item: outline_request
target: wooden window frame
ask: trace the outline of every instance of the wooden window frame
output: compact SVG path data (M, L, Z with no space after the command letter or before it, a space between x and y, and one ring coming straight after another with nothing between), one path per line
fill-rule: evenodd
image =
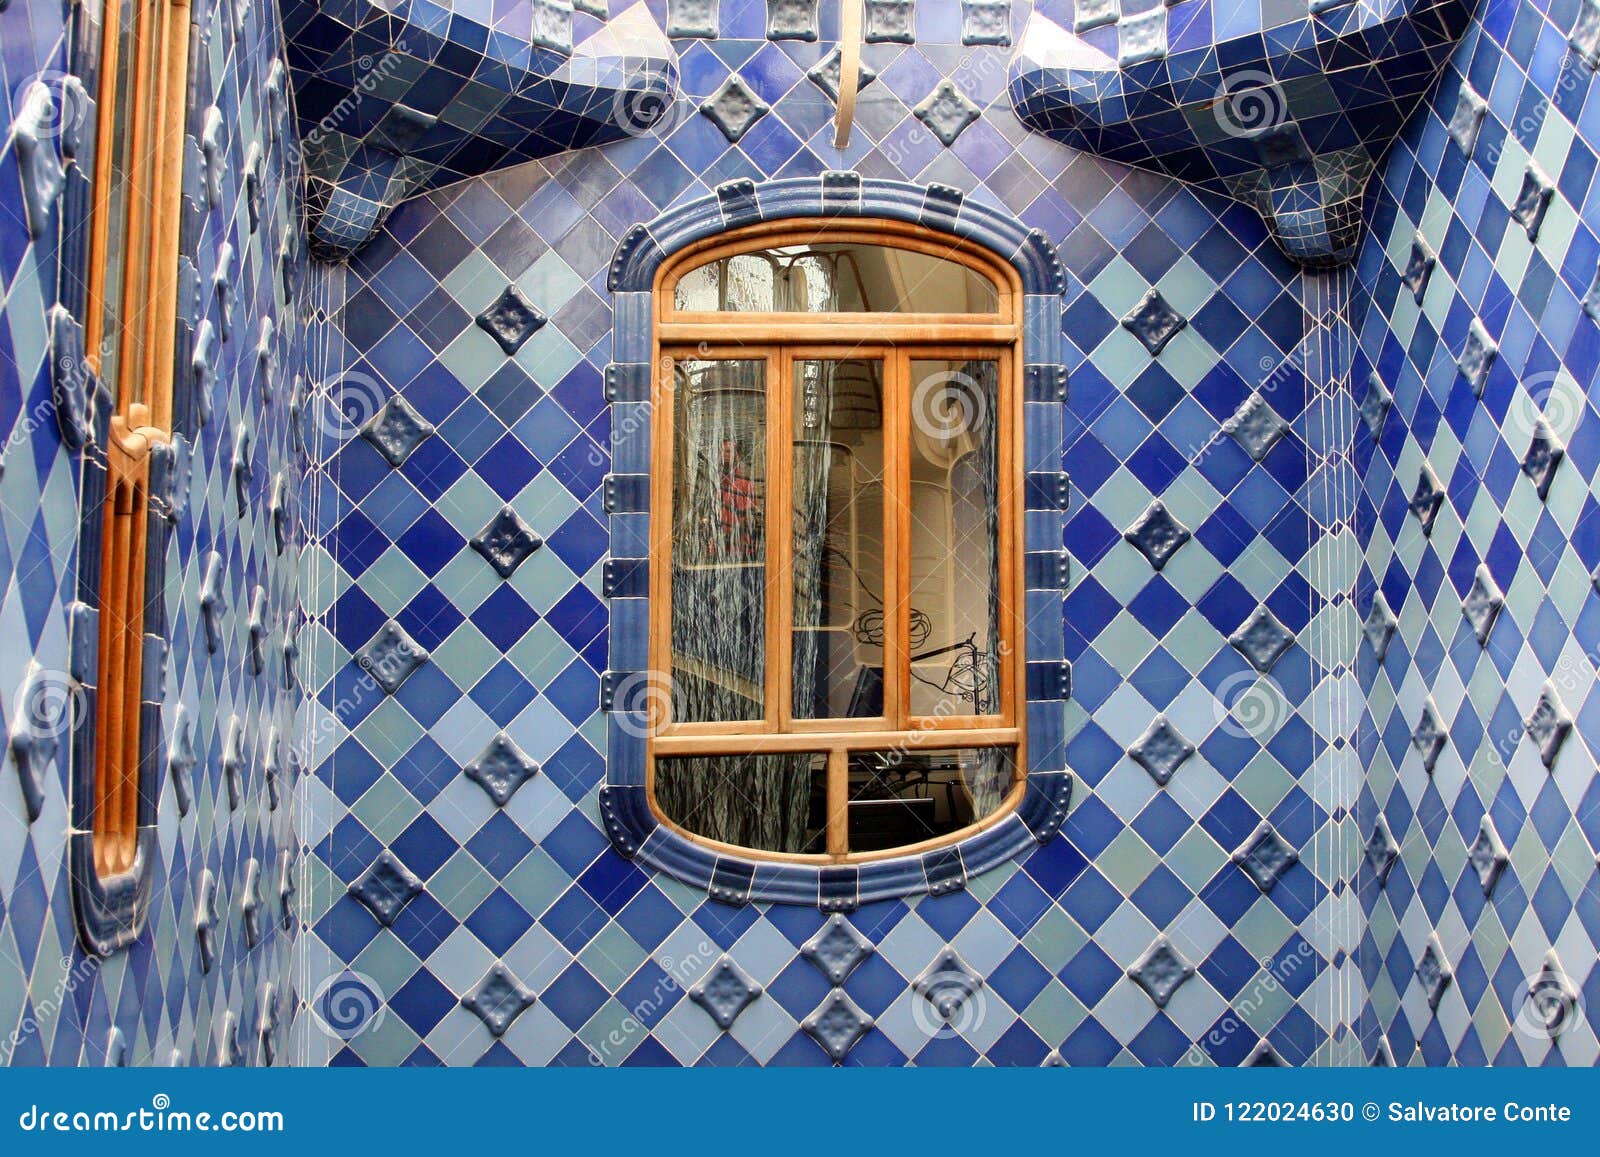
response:
M909 856L963 842L1012 816L1026 793L1027 755L1023 556L1024 295L1017 270L981 247L914 224L889 220L800 218L759 224L707 238L676 253L656 273L652 384L649 666L670 686L675 360L765 360L768 368L765 665L764 718L731 723L677 723L661 717L662 696L654 704L646 735L645 796L652 816L665 827L701 847L747 860L824 866L863 863ZM895 483L884 490L886 532L896 544L895 577L886 577L885 605L895 608L896 629L884 631L886 717L880 720L793 720L792 712L791 439L793 365L798 359L881 358L885 363L884 452ZM997 430L1000 708L994 716L915 717L909 712L909 639L910 521L901 512L909 482L910 408L906 403L911 361L981 359L999 361ZM959 263L988 279L997 288L997 312L990 314L746 312L692 312L675 308L679 278L713 260L771 247L850 243L911 250ZM826 853L777 853L729 844L696 834L665 815L655 795L657 757L809 753L827 755ZM999 808L963 829L918 843L864 852L848 851L848 758L855 752L1000 747L1013 752L1014 782Z
M191 26L190 0L137 0L131 6L134 51L125 94L120 94L123 7L113 0L104 5L99 66L99 115L93 179L85 333L87 357L98 374L107 350L117 349L114 379L104 382L114 402L105 439L106 488L101 515L98 666L92 800L93 865L102 882L124 878L138 869L141 800L146 782L144 655L147 607L165 594L151 579L151 485L151 453L172 440L183 171ZM126 130L129 161L121 221L113 221L116 151ZM115 245L124 251L120 287L110 285L110 257ZM108 319L114 297L116 319Z

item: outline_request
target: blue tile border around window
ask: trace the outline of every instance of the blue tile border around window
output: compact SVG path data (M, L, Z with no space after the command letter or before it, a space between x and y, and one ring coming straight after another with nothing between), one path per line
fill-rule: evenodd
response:
M731 904L772 901L844 912L877 900L958 891L972 878L1057 835L1073 795L1065 758L1065 626L1045 639L1029 633L1029 668L1056 664L1061 678L1029 678L1026 723L1030 765L1023 799L1012 813L964 841L918 854L843 865L776 863L720 854L660 824L646 800L645 714L649 693L634 703L624 691L646 679L648 599L629 592L639 611L622 614L614 594L608 671L601 691L608 714L607 778L599 799L608 835L617 851ZM731 181L628 232L618 246L607 283L615 298L613 363L606 375L612 403L641 403L627 421L612 422L614 461L645 461L651 435L648 397L655 275L668 257L705 238L764 220L846 217L911 222L982 245L1015 267L1021 280L1024 300L1024 445L1037 428L1059 429L1065 394L1059 318L1065 278L1053 244L1009 215L948 187L866 178L857 173L829 171L816 176L763 182ZM1057 469L1047 471L1055 485L1035 485L1042 464L1030 463L1024 522L1024 554L1060 551L1064 529L1066 479ZM608 502L614 540L648 542L648 501ZM1032 568L1049 579L1050 588L1025 592L1026 621L1043 621L1035 611L1045 598L1061 604L1064 582L1060 570ZM622 489L608 478L608 494Z

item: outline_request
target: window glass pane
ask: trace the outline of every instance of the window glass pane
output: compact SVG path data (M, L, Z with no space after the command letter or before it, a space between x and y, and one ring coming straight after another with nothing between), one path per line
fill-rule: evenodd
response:
M690 360L674 362L674 418L671 631L674 718L680 722L756 720L764 717L766 544L766 362L755 360Z
M988 360L916 360L911 363L910 483L911 657L910 705L913 716L936 717L995 714L999 711L998 422L998 361Z
M880 717L883 713L884 541L883 364L881 360L797 360L793 386L793 633L792 714L797 719Z
M676 289L676 308L682 311L713 312L897 313L998 314L998 290L990 279L959 261L909 250L855 243L821 243L786 246L717 259L681 276Z
M850 852L881 851L953 834L995 813L1004 802L1015 780L1014 752L1006 748L927 750L858 753L850 756L848 819Z
M826 754L742 755L659 758L656 762L655 797L664 815L685 830L706 838L761 851L787 853L820 853L825 851L826 785Z

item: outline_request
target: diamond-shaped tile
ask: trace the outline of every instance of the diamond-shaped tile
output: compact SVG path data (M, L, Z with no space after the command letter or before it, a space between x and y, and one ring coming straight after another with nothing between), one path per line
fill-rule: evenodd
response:
M772 40L793 39L814 42L818 37L818 0L767 0L767 37Z
M386 927L392 925L400 912L424 887L422 881L413 873L389 850L385 849L370 868L348 888L349 893L371 911L375 918Z
M1418 305L1423 303L1427 287L1437 260L1433 249L1422 235L1418 234L1413 241L1410 256L1403 276L1403 280Z
M395 468L402 466L419 445L434 433L434 428L401 395L395 395L362 427L361 433L383 456Z
M500 296L475 319L477 325L491 336L508 356L515 355L531 337L547 323L548 319L533 305L516 285L507 286Z
M1160 571L1171 557L1193 536L1171 513L1159 499L1154 501L1136 521L1123 532L1124 539L1139 550L1147 559L1153 568Z
M671 0L668 6L668 21L665 33L672 38L693 38L716 39L719 31L719 0Z
M691 1000L705 1010L722 1030L728 1030L743 1010L760 996L764 990L736 962L731 956L724 955L688 994Z
M863 1012L842 989L835 988L802 1023L802 1029L816 1041L835 1062L842 1061L854 1046L873 1026L874 1020Z
M1416 968L1416 975L1421 985L1430 1009L1436 1012L1443 995L1453 981L1453 974L1436 933L1431 935Z
M1476 571L1473 584L1463 599L1461 613L1471 627L1480 646L1486 645L1504 603L1504 597L1486 564L1480 563Z
M983 978L969 967L954 949L945 948L912 983L912 990L926 1000L941 1019L947 1023L957 1020L968 1002L983 985Z
M1163 713L1157 716L1150 726L1128 751L1129 756L1143 767L1156 783L1163 786L1169 783L1179 768L1196 750L1195 746L1179 733Z
M1458 363L1458 368L1476 396L1482 396L1488 377L1499 351L1497 345L1479 320L1475 318L1471 321Z
M867 43L890 43L911 44L915 42L914 29L914 0L865 0L864 38Z
M1381 663L1384 659L1398 624L1381 591L1376 591L1374 596L1371 608L1363 623L1363 632L1377 660Z
M1257 671L1266 674L1293 644L1295 638L1265 605L1260 605L1229 638L1230 642Z
M356 657L357 662L361 669L370 675L388 695L393 695L413 672L430 658L429 652L414 641L398 622L391 619L385 623Z
M1194 968L1178 951L1166 937L1162 934L1127 971L1127 975L1146 992L1158 1008L1165 1008L1175 993L1194 973Z
M771 110L740 77L737 73L732 73L700 107L700 112L713 121L730 143L737 143L754 124Z
M471 540L471 547L489 562L502 579L509 579L524 561L543 545L543 540L511 506L507 505Z
M492 739L477 759L464 768L463 774L482 788L498 807L505 807L520 786L539 772L539 764L524 753L511 737L502 731Z
M873 944L856 929L844 915L834 913L824 925L802 948L802 955L809 961L834 985L841 985L861 962L874 951Z
M1441 724L1436 710L1431 701L1425 703L1418 722L1411 736L1412 744L1420 754L1424 771L1431 775L1447 740L1447 736Z
M1073 32L1079 35L1094 28L1117 23L1121 15L1121 0L1078 0L1075 9Z
M807 71L807 77L828 95L830 99L837 101L839 95L842 65L842 52L836 47ZM863 63L859 66L858 81L858 92L864 89L876 79L878 73Z
M1246 841L1232 855L1233 861L1240 866L1264 894L1270 892L1284 873L1298 861L1298 852L1285 843L1268 822L1263 821Z
M1151 288L1132 311L1123 318L1120 324L1138 338L1152 356L1158 356L1169 342L1188 325L1188 321L1174 309L1157 289Z
M1241 1063L1241 1067L1289 1067L1284 1059L1268 1041L1264 1039L1257 1043L1245 1060Z
M1542 763L1548 769L1552 768L1573 727L1572 717L1562 702L1553 684L1547 682L1543 688L1534 710L1525 723L1526 732L1538 748Z
M1012 0L962 0L962 26L961 43L966 46L986 45L993 46L1008 46L1012 43L1011 24Z
M1550 488L1566 452L1559 438L1541 416L1536 421L1530 445L1521 463L1521 469L1533 483L1541 501L1547 501Z
M1575 1025L1584 1024L1584 1007L1577 987L1563 966L1556 950L1553 946L1547 951L1540 972L1529 982L1524 1009L1520 1011L1516 1022L1518 1027L1535 1026L1553 1041Z
M1282 419L1260 393L1254 392L1222 426L1223 432L1231 436L1253 460L1260 462L1289 430L1289 424Z
M497 962L473 992L461 998L461 1005L476 1014L495 1038L501 1037L522 1012L535 1003L535 995L503 964Z
M1435 473L1430 465L1425 462L1421 468L1416 489L1408 505L1410 512L1417 517L1424 535L1430 535L1445 497L1444 492Z
M917 118L925 124L946 147L952 146L961 135L981 114L981 109L952 81L946 78L912 110Z
M1471 155L1476 145L1487 108L1487 103L1470 84L1463 80L1458 95L1456 105L1448 126L1449 135L1464 154Z
M1392 395L1376 372L1368 376L1367 389L1359 408L1360 415L1374 441L1380 439L1392 404Z
M1478 834L1468 851L1468 860L1478 876L1484 897L1491 896L1497 882L1509 861L1509 852L1498 833L1491 816L1486 813L1482 818Z
M1537 240L1545 216L1555 192L1555 186L1536 162L1529 162L1517 199L1512 206L1512 217L1524 226L1529 241Z
M1365 845L1365 857L1373 872L1380 888L1385 885L1390 872L1399 855L1399 847L1393 836L1385 819L1381 815L1375 821L1373 830Z

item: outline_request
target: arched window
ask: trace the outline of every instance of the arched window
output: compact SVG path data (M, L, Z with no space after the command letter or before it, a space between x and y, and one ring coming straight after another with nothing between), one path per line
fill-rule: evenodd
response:
M677 253L656 277L650 568L650 665L671 691L658 697L648 734L647 796L658 820L694 841L740 855L828 864L882 858L961 840L1009 815L1024 791L1021 515L1023 504L1021 338L1024 300L1016 270L976 246L907 222L802 220L767 223L710 238Z

